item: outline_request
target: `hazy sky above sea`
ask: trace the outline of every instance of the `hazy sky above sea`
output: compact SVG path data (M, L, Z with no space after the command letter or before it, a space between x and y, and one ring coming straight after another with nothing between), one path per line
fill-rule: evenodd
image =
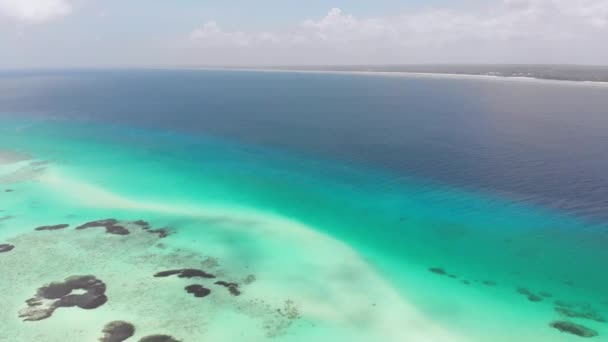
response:
M63 67L199 66L214 65L378 64L439 63L535 63L608 64L608 0L415 0L409 1L387 0L245 0L223 1L189 0L156 1L144 0L0 0L0 68Z

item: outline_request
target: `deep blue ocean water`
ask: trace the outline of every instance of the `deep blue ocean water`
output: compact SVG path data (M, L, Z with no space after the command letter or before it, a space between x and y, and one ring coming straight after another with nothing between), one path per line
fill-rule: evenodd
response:
M389 78L347 75L213 71L90 71L0 72L0 112L123 124L194 134L215 136L247 143L381 168L397 175L412 176L446 185L495 194L519 201L529 201L596 219L608 219L608 100L606 87L578 86L555 83L525 82L499 82L473 79Z

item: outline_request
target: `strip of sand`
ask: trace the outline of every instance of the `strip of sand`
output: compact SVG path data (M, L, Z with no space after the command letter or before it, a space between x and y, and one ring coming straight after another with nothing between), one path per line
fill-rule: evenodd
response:
M325 74L344 75L378 76L383 77L414 78L428 78L451 79L465 79L491 81L498 81L522 83L541 83L558 85L579 86L604 87L608 87L608 82L584 81L554 80L529 77L518 77L485 75L463 74L438 73L406 72L396 71L392 72L382 71L355 71L323 70L282 69L264 68L245 68L223 67L206 67L193 69L196 70L219 71L233 71L254 72L277 73Z

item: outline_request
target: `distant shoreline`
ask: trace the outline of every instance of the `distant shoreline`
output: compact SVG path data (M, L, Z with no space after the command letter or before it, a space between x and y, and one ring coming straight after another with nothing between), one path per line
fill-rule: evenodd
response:
M350 70L346 71L338 70L318 70L312 69L308 70L300 69L251 68L224 67L202 67L198 68L192 68L198 70L221 71L236 71L253 72L276 73L294 73L317 74L354 75L368 76L391 77L418 78L439 78L470 79L493 81L524 82L534 82L554 84L587 86L598 87L608 87L608 82L596 81L561 80L532 77L507 76L452 73L413 72L401 71L358 71Z

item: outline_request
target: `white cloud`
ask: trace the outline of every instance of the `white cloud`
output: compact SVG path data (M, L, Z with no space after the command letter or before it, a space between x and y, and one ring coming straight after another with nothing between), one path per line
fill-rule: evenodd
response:
M249 46L252 42L252 38L256 35L239 32L224 32L215 21L205 23L202 27L191 32L190 37L193 40L198 40L205 41L207 44L214 45L233 44L239 46Z
M271 32L261 32L225 31L215 22L208 23L191 33L190 37L199 47L222 46L224 52L227 47L264 51L269 55L278 50L289 49L296 56L309 56L300 60L294 57L290 62L353 63L365 62L376 63L445 62L533 62L537 61L582 63L608 61L608 19L608 0L504 0L493 5L469 11L434 8L422 9L389 17L361 18L350 15L337 8L331 9L326 16L318 19L309 19L287 30ZM274 62L268 56L267 61Z
M32 22L42 22L70 14L72 10L71 4L64 0L0 0L0 17L5 16L19 21Z

